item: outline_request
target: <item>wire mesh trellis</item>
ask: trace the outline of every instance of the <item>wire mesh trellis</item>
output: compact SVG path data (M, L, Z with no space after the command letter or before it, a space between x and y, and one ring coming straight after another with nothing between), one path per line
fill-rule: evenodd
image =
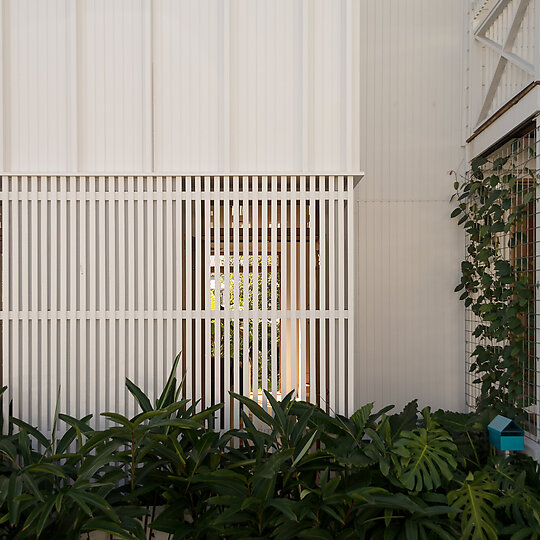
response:
M535 294L524 308L522 319L525 331L523 343L525 363L523 367L521 384L523 396L523 402L527 404L528 421L526 426L528 438L539 440L539 428L538 397L540 393L538 371L538 339L540 335L540 297L538 290L540 279L540 268L537 227L540 222L537 216L539 211L537 182L538 170L537 161L539 153L538 145L540 141L538 130L535 125L531 125L490 152L486 157L491 164L500 157L506 160L502 170L496 174L512 174L516 179L516 186L513 204L523 204L526 194L533 192L533 196L527 204L524 216L520 223L514 225L510 233L499 233L498 244L502 258L510 262L517 276L526 274L527 280L534 285ZM481 384L478 380L479 375L473 368L474 358L473 353L478 345L488 345L485 338L476 337L474 331L482 321L469 306L466 310L465 346L466 358L466 399L468 407L473 408L481 393ZM470 241L467 237L467 248ZM467 249L467 257L471 257Z

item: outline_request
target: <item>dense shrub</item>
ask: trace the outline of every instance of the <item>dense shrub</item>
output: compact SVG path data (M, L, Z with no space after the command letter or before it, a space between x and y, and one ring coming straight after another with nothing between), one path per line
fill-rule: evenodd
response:
M391 406L374 413L372 404L365 405L349 418L329 415L312 404L294 401L292 392L279 403L268 393L272 414L245 397L232 394L243 404L243 429L220 433L210 428L217 406L198 413L193 403L179 399L180 389L174 376L177 360L163 393L154 404L129 380L126 384L142 411L131 419L115 413L103 413L115 426L99 431L91 428L90 417L79 419L60 414L54 415L66 428L58 439L53 429L52 440L18 419L11 418L0 439L0 532L3 538L77 538L85 531L103 530L124 538L145 538L145 528L170 533L176 538L252 538L369 539L538 538L540 534L540 492L537 463L520 453L506 460L490 451L486 438L487 417L418 409L414 401L398 414L390 414Z

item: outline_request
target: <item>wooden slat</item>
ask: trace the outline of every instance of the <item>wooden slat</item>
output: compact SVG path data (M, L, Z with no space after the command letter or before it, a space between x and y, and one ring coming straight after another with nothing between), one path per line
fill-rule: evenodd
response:
M212 378L211 353L211 313L210 306L211 302L210 287L210 245L211 227L210 204L208 190L209 192L209 179L205 176L205 190L203 202L204 212L204 249L202 252L201 260L202 270L201 274L203 278L202 287L203 300L202 307L205 313L204 334L204 369L203 402L205 407L211 406Z
M322 317L319 319L320 343L319 349L320 357L319 363L320 377L319 379L320 383L320 407L324 410L328 412L329 410L328 394L327 373L327 335L328 319Z
M272 197L270 202L271 206L271 300L271 308L275 313L278 308L278 296L277 292L278 276L278 242L280 242L278 224L278 201L276 196L278 181L277 176L272 176L271 181ZM271 318L271 386L270 390L274 396L278 393L278 372L277 368L278 364L278 341L277 337L278 323L277 318Z
M337 277L337 288L336 309L340 311L339 326L339 338L338 336L339 350L338 363L336 373L336 378L337 400L337 406L339 411L345 411L346 407L346 393L347 385L345 377L345 328L343 316L344 312L345 296L345 278L346 266L340 258L341 262L338 260L337 253L345 255L346 246L345 241L345 223L343 191L344 179L340 175L337 179L339 183L340 196L336 203L337 216L336 214L337 235L334 244L337 248L337 252L334 257Z
M290 310L295 312L298 308L297 285L298 280L297 263L298 242L297 241L297 202L293 199L290 205L290 281ZM291 375L290 388L295 390L295 398L299 395L298 380L298 321L296 317L291 317L290 328L290 371ZM297 190L297 177L290 177L291 190L293 197Z
M127 284L130 274L126 273L129 266L126 259L126 236L127 232L125 227L126 209L127 204L126 199L126 190L127 184L119 178L118 185L117 221L118 247L117 245L118 266L118 275L117 292L118 300L115 299L116 309L121 312L127 311L126 300L126 293ZM118 344L117 348L118 352L118 384L122 385L125 381L127 375L126 370L129 360L126 348L126 319L124 317L119 319L117 336ZM123 389L119 391L118 398L119 408L123 410L127 408L127 392Z
M326 225L327 221L326 216L327 208L326 199L322 198L319 205L319 235L320 251L319 308L322 313L329 308L326 302L327 280L327 265L326 261L327 253L327 240ZM320 363L319 367L320 377L320 393L321 407L328 411L327 392L327 372L326 337L327 319L323 316L320 317ZM320 178L320 191L324 191L323 182L323 178Z
M281 386L281 394L283 398L290 388L290 383L288 377L287 355L289 346L289 341L287 333L288 327L287 317L283 315L290 307L289 290L287 277L288 275L288 258L287 253L289 244L287 239L288 231L287 202L286 195L286 178L280 176L278 180L281 193L281 246L280 253L281 257L280 272L280 295L281 309L282 313L280 319L280 364Z
M224 418L223 429L230 429L231 425L230 419L231 417L231 401L228 393L231 387L231 349L229 344L233 338L231 334L231 289L230 285L231 281L230 267L231 263L230 251L231 247L230 233L231 213L231 202L225 199L223 202L224 206L224 214L223 218L224 230L224 236L223 240L224 248L224 317L224 369L223 380L224 396L223 394L224 406L223 416ZM228 182L228 178L223 180Z
M230 268L231 264L230 258L231 242L230 238L231 206L230 201L224 199L223 204L224 213L223 218L224 231L223 229L223 250L224 278L225 288L223 292L224 313L224 317L223 354L224 354L223 363L224 374L223 375L223 399L224 403L223 416L224 420L223 425L223 429L228 430L231 425L231 412L229 391L231 387L231 348L229 345L233 337L231 334L231 272Z
M316 274L317 270L316 251L316 216L315 207L316 201L314 196L315 192L315 177L310 175L309 180L311 199L309 202L309 280L308 284L309 294L309 306L312 310L316 308ZM310 395L309 399L311 403L317 403L317 396L316 391L318 382L317 379L316 354L316 319L312 318L310 321L309 336L309 344Z
M207 376L211 380L214 387L215 398L213 403L222 403L224 398L222 391L223 375L221 371L221 218L221 211L219 193L215 193L219 188L219 178L216 178L214 185L213 201L214 221L214 243L212 251L214 258L214 320L214 347L213 368ZM217 426L221 426L221 411L218 411L216 415Z
M329 308L332 312L336 310L336 248L335 244L336 238L335 221L336 217L335 212L336 202L332 196L329 201L328 224L328 285ZM330 358L328 364L328 386L330 390L329 395L330 399L329 404L331 410L336 410L336 370L338 359L336 355L338 349L336 345L336 320L333 316L330 320L329 343ZM331 176L329 179L329 191L333 194L335 177Z
M306 200L299 201L299 247L298 282L299 288L297 309L307 311L307 292L306 265ZM306 361L307 357L306 328L306 319L299 319L299 362L298 377L299 399L307 400L307 368ZM300 176L300 191L306 193L306 176Z
M20 364L20 368L16 382L17 387L25 391L15 394L16 399L20 402L19 413L19 417L25 421L29 421L31 417L31 398L32 394L30 386L30 368L31 359L30 359L28 327L29 322L27 318L23 318L18 325L20 334L17 338L17 351L13 351L19 353Z
M193 295L192 270L193 260L192 237L192 217L193 207L195 203L190 198L186 200L184 205L185 211L183 218L185 223L185 267L184 265L185 273L184 278L185 286L184 290L185 300L185 309L191 311L193 304ZM193 364L193 343L192 338L193 322L190 318L186 320L186 332L184 341L186 348L186 391L188 396L193 397L194 379L195 372ZM185 188L191 190L191 186Z
M30 222L28 227L30 247L31 245L30 256L31 288L31 292L29 308L37 311L39 304L40 262L38 258L40 248L39 243L40 238L39 233L39 214L38 207L41 203L39 199L38 186L38 177L32 176L30 180L31 184L31 200L29 210L29 216ZM40 348L38 330L38 320L35 319L30 321L31 339L30 366L31 384L28 393L31 401L30 404L32 408L31 418L41 418L39 400L34 398L42 393L42 386L47 379L40 379L39 367L40 363Z
M128 192L132 196L128 198L126 206L128 227L126 232L127 248L127 270L126 274L127 284L126 310L133 314L137 308L135 294L135 290L138 285L137 280L137 276L140 271L138 259L135 258L135 250L138 243L138 229L134 226L138 216L136 209L136 204L134 198L136 179L133 177L128 177L127 182ZM125 376L135 383L135 338L134 319L130 316L126 323L126 331L127 335L126 348L126 361ZM126 411L129 417L133 416L135 410L134 399L127 399Z
M148 320L144 317L140 317L135 319L134 334L134 340L137 345L136 353L134 356L135 359L134 382L143 389L144 392L148 394L149 388L148 382L145 371L146 358L145 337L145 326ZM141 412L139 406L135 404L134 411L136 415Z
M247 191L248 177L242 176L242 191L243 214L242 229L243 279L243 330L242 371L241 375L242 379L242 394L249 397L249 364L250 360L249 343L250 320L245 313L249 308L249 296L250 292L249 279L249 258L250 254L249 225L249 211L250 197Z
M262 186L263 200L261 206L261 301L261 308L267 311L268 307L268 235L268 201L264 198L268 192L268 177L262 176ZM262 375L261 383L262 395L262 404L263 408L267 409L267 399L264 390L271 391L268 382L268 356L269 352L268 341L268 319L264 317L261 321L262 326L261 337L262 335L261 351L262 367L261 365Z
M347 376L347 414L352 415L355 408L354 398L355 376L355 355L354 353L355 325L354 308L356 295L355 277L353 269L356 261L356 253L354 248L355 244L353 240L355 232L354 211L354 176L347 176L347 185L347 257L348 261L347 268L348 300L347 311L348 337Z
M234 222L233 233L233 241L234 281L233 288L234 310L239 313L240 307L240 280L239 276L240 270L240 224L239 218L240 207L239 202L236 198L233 202L233 218ZM235 393L240 393L240 368L239 359L241 354L239 337L240 333L240 321L238 319L234 321L234 331L233 348L235 361L233 375L234 381L233 388ZM239 414L239 405L237 400L233 400L233 424L238 426L240 417ZM239 192L239 176L233 176L233 191Z
M253 286L251 291L252 299L252 309L257 311L260 296L259 287L259 205L257 200L252 201L251 208L252 222L251 226L252 238L252 250L251 248L252 260ZM259 317L252 319L253 342L252 353L252 394L254 400L258 400L259 382L259 351L261 347L259 340L259 328L260 320ZM253 191L258 191L258 178L254 176L252 186Z
M195 188L194 197L195 201L194 232L195 245L194 256L195 256L194 265L195 272L194 277L195 282L194 287L195 300L194 307L196 311L200 313L203 308L201 293L203 270L201 266L202 248L201 244L202 238L202 227L203 229L201 210L202 205L201 188L201 177L195 177ZM195 319L195 342L193 362L195 379L194 394L194 398L198 400L202 398L203 387L202 372L202 368L204 361L202 351L201 318ZM198 410L202 407L199 405Z

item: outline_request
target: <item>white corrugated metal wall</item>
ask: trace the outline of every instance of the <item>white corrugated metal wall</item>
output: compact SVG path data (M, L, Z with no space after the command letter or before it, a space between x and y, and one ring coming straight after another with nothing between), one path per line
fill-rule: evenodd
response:
M463 408L463 313L453 288L458 279L463 240L457 226L449 220L451 180L447 172L460 166L463 156L461 137L464 23L464 1L308 0L203 0L199 2L170 0L2 0L1 168L4 173L196 173L273 172L352 173L364 170L357 210L359 253L356 402L403 403L414 397L434 406Z

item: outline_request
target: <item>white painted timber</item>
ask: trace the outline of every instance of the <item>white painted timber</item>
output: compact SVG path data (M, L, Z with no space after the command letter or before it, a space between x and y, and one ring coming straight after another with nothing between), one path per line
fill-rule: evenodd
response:
M91 374L102 368L89 353L104 334L125 342L124 349L119 343L115 385L126 375L152 389L159 385L146 363L184 343L187 358L201 352L191 336L201 333L200 323L189 318L165 319L170 310L192 310L197 277L191 272L197 253L173 242L173 254L155 244L155 254L148 253L146 224L157 230L160 210L145 208L156 194L143 189L148 174L169 178L179 190L180 174L310 174L316 183L320 174L346 175L363 169L367 176L357 189L364 206L357 206L355 234L364 250L358 261L366 275L347 293L366 314L350 327L331 326L328 317L316 317L304 331L291 316L283 326L310 344L308 364L320 363L320 395L333 392L327 383L334 374L335 340L345 332L363 342L354 352L354 379L347 377L355 407L370 399L402 403L417 396L434 406L463 407L462 385L463 337L458 299L451 293L459 277L460 243L446 240L459 234L448 216L452 178L446 173L462 166L463 51L465 0L354 1L304 0L202 0L114 0L2 0L1 124L3 160L1 167L5 175L123 176L127 186L117 209L118 230L105 248L98 233L104 195L95 189L101 180L89 176L85 201L79 200L78 223L89 252L80 249L77 272L60 268L62 223L52 211L58 203L54 190L43 195L51 203L39 217L40 250L39 298L41 350L51 334L50 347L59 355L62 319L51 318L64 294L60 275L78 276L79 312L94 311L101 294L118 296L118 309L138 315L119 319L116 331L93 318L79 320L79 352L89 360L80 364L74 395L79 395L80 411L132 406L120 391L106 401ZM14 257L3 262L3 309L20 311L22 276L12 272L20 257L14 242L25 193L7 197L3 190L3 249L10 249ZM435 308L428 303L415 319L409 314L418 301L404 281L388 295L388 279L400 279L402 267L424 285L425 298L440 299L449 319L431 316ZM435 256L433 238L396 258L396 243L380 242L384 226L421 235L438 231L441 239ZM195 214L196 200L171 200L172 225L164 208L163 226L186 238L196 234L196 223L181 217ZM40 417L49 421L62 365L40 361L40 378L48 380L47 394L40 396ZM278 285L273 280L278 264L303 265L302 253L287 254L277 261L284 230L269 228L272 302ZM173 303L147 315L150 274L164 283ZM3 357L20 356L22 329L14 319L4 326ZM232 318L228 331L233 344L229 377L237 381L242 374L233 356L239 354L243 319ZM238 273L242 230L228 230L232 265L225 264L225 273ZM386 356L389 347L402 352L398 362L403 384L386 386L383 378L396 360ZM5 363L3 381L21 393L24 362L18 366ZM105 277L88 253L110 254L125 252ZM291 215L272 199L266 216L274 223L287 223ZM306 199L319 215L324 237L329 226L325 199ZM321 239L321 279L329 279L330 244ZM171 275L158 276L159 265L147 262L162 248L165 266L172 262ZM244 199L223 197L231 220L237 220ZM434 340L422 341L425 336L445 336L445 355L433 355ZM99 285L110 273L126 278L106 292ZM271 320L271 358L277 357L278 323ZM326 309L324 291L310 289L310 302ZM277 365L272 361L269 385L278 392ZM441 384L439 372L445 373L448 392L433 391ZM186 378L186 392L192 395L198 381ZM292 383L293 371L282 378L283 391ZM311 356L311 344L320 340L319 356ZM230 422L240 411L229 403ZM280 176L271 176L273 193L280 182ZM307 268L313 269L311 240ZM162 349L157 343L162 330L166 337ZM393 210L407 204L407 216ZM185 250L185 264L179 264L181 250ZM299 346L287 339L290 351ZM153 331L154 343L144 341ZM182 287L186 297L174 295ZM333 211L345 217L343 207Z
M0 313L4 342L10 345L3 355L3 378L10 383L9 394L14 400L14 414L28 421L44 423L43 429L50 430L51 415L44 419L41 410L54 411L56 391L60 389L60 410L72 415L93 414L97 423L102 409L133 412L126 404L124 382L127 375L154 399L162 389L175 355L182 351L182 376L186 376L186 397L202 400L202 407L222 402L230 390L263 402L263 390L290 392L303 399L308 396L322 407L343 414L352 414L352 401L344 373L353 373L351 349L354 335L343 330L353 323L354 302L335 301L336 279L341 281L339 289L353 289L354 272L343 275L336 253L354 261L357 238L348 228L344 207L354 206L353 176L313 176L309 192L305 188L305 176L241 176L230 185L231 176L176 176L164 182L162 176L140 176L135 179L116 176L2 176L1 181L4 252L4 299L17 299L6 303ZM313 331L317 320L327 322L332 350L328 368L321 368L319 359L307 364L307 322ZM272 248L271 292L281 303L268 303L268 275L267 244L260 241L280 228L281 238ZM185 282L164 271L169 260L163 240L170 237ZM310 287L331 298L331 304L307 307L304 301ZM310 248L318 257L324 244L326 255L309 275L301 261ZM52 276L48 283L39 283L37 254L47 259ZM221 334L230 335L231 324L235 326L234 352L231 356L228 343L221 347ZM76 292L84 289L90 275L90 293L83 307L78 304ZM176 223L164 234L163 221L172 223L165 208L177 207ZM45 244L41 244L36 224L45 211ZM217 415L217 426L223 429L241 420ZM38 286L47 287L48 306L39 305ZM325 342L318 334L313 341L315 354ZM284 213L270 213L261 210L271 204ZM229 208L222 220L220 206L224 198ZM267 341L269 331L276 338L270 352ZM125 226L126 211L117 211L123 205L133 222ZM50 366L48 377L38 377L44 366ZM230 304L222 310L222 290ZM81 218L78 209L88 206L89 212ZM132 264L136 272L118 272ZM326 266L331 270L318 274L318 266ZM184 335L177 329L185 323L188 329ZM268 378L268 360L274 366ZM227 273L221 261L229 261ZM41 347L37 336L41 324ZM77 253L87 253L83 262ZM174 333L176 348L171 348Z
M538 55L537 34L535 26L539 8L537 0L496 0L478 10L471 4L468 16L470 39L468 62L469 74L468 97L470 101L468 125L469 135L479 126L528 85L537 79L538 72L537 59Z

